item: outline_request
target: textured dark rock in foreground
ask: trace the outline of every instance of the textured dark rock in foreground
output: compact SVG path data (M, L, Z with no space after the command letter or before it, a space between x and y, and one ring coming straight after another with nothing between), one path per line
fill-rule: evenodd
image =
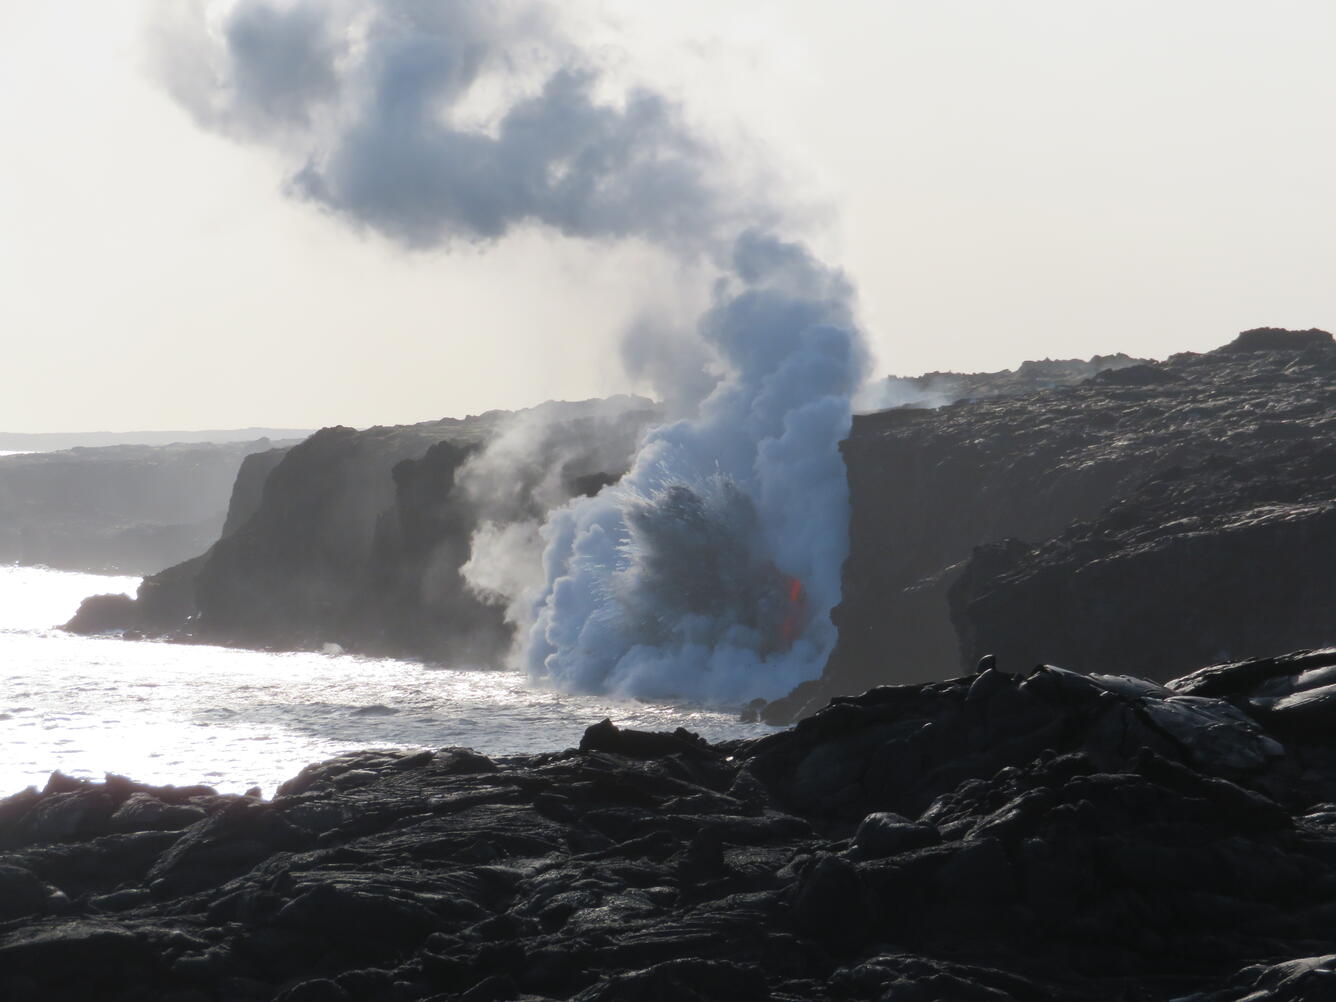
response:
M269 802L193 789L149 789L115 777L94 785L55 776L44 792L27 791L0 803L0 997L10 1000L177 1000L658 999L1168 1000L1278 1002L1326 998L1336 962L1336 650L1207 669L1165 686L1119 676L1085 676L1051 668L868 691L763 740L709 744L686 732L646 735L599 724L569 752L492 760L464 750L354 753L304 770Z

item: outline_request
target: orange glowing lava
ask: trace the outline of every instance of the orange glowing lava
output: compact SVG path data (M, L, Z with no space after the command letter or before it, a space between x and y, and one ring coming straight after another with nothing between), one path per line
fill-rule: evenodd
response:
M780 624L779 635L781 649L786 650L791 648L799 633L804 609L803 587L800 581L795 577L784 575L784 591L787 601L784 617Z

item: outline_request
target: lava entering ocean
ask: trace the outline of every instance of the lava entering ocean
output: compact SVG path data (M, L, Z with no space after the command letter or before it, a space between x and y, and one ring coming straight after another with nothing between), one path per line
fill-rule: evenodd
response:
M848 489L838 444L851 426L850 398L864 378L867 360L848 281L782 232L792 228L761 167L744 178L743 158L700 135L674 100L642 85L619 86L562 28L562 6L531 1L406 4L392 0L343 0L320 4L249 0L241 4L171 5L177 23L164 56L169 87L201 124L240 140L268 144L293 160L286 190L352 224L418 251L492 242L527 228L599 244L639 242L676 259L711 304L695 325L677 324L669 348L689 364L663 367L683 374L660 394L690 403L689 417L648 431L622 481L553 509L539 533L493 532L489 539L522 542L531 564L536 536L545 547L540 566L515 594L499 596L517 615L522 662L531 675L556 685L647 698L682 698L731 703L778 696L820 672L836 638L828 613L840 599L840 571L848 547ZM467 108L480 93L517 95L481 130L471 125ZM766 565L782 569L773 599L747 575ZM673 527L678 515L690 515L692 528Z

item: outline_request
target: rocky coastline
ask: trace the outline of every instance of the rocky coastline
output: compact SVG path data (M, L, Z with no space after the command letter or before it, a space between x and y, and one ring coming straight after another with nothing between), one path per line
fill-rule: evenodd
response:
M1326 331L1259 328L1211 351L1107 369L1079 383L1023 393L962 400L934 409L904 407L856 417L843 451L851 489L850 554L843 571L842 603L832 612L840 637L822 676L766 709L777 724L812 712L832 697L880 684L928 681L957 673L990 651L1019 666L1046 662L1079 665L1085 670L1130 672L1163 682L1211 660L1234 660L1331 643L1332 584L1323 559L1336 540L1336 342Z
M54 775L46 787L0 800L0 996L8 1000L379 1002L386 1000L802 1000L1298 1002L1328 997L1336 971L1336 649L1209 667L1164 685L1120 675L1083 675L1048 666L1010 675L1004 664L950 681L878 688L834 703L791 728L762 739L709 744L685 731L653 734L590 726L577 750L492 760L465 749L355 752L305 769L268 800L195 788L148 788L116 776L97 784Z
M1214 350L1150 362L1122 356L1027 364L1007 373L938 374L886 384L891 398L915 393L918 404L858 415L842 448L850 486L850 555L843 568L842 603L832 612L839 638L821 676L764 708L765 719L779 725L815 712L830 699L878 685L950 678L991 650L1012 664L1069 663L1094 671L1128 671L1163 682L1200 664L1330 643L1330 585L1324 557L1336 543L1336 344L1328 332L1259 328ZM561 490L539 499L532 483L505 484L516 498L474 498L456 484L459 472L517 417L503 412L403 427L322 430L292 449L248 456L240 468L221 535L205 552L145 579L137 600L97 598L68 627L81 632L112 631L263 649L320 649L327 643L370 655L483 664L503 659L514 638L502 607L479 597L460 577L473 532L502 508L508 517L542 518L546 505L595 490L619 476L640 430L657 416L648 400L543 405L543 448Z
M616 397L605 400L549 403L521 412L494 411L465 418L365 429L326 427L289 449L250 456L239 470L220 535L203 552L144 579L136 597L91 596L65 627L80 634L124 631L127 635L272 650L320 650L328 645L367 655L469 664L495 664L513 641L503 606L471 590L462 576L473 534L482 524L541 518L547 508L616 480L625 469L641 430L660 416L655 404L641 397ZM465 467L497 441L525 453L498 496L479 499L461 481Z
M307 768L270 798L63 777L0 802L0 998L11 1000L381 1002L886 1000L890 1002L1311 1002L1332 997L1336 974L1336 689L1328 562L1336 542L1336 342L1324 332L1257 329L1212 352L1107 366L1091 378L1020 393L1014 380L990 380L975 400L860 415L843 447L853 506L837 647L823 676L759 711L791 728L761 739L710 744L685 730L655 735L594 724L576 750L489 759L467 749L356 752ZM500 612L461 587L462 547L484 513L457 488L459 473L500 428L473 420L405 429L327 429L282 455L251 456L240 471L222 538L204 554L147 580L136 601L85 605L103 626L252 646L313 646L330 639L367 652L454 657L496 649L509 638ZM558 451L561 490L571 497L617 477L617 463ZM541 516L537 493L522 489L515 512ZM587 441L590 415L574 415L569 440ZM479 627L457 639L452 623Z

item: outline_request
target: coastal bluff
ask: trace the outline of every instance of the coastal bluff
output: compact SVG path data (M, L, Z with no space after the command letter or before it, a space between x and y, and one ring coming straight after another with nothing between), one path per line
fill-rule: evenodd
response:
M252 456L240 467L221 534L203 553L145 578L133 602L114 595L88 598L66 628L85 633L120 631L177 640L276 650L320 650L329 645L360 654L488 665L503 657L513 638L502 607L469 587L462 574L474 532L486 522L504 524L541 517L548 505L597 490L622 475L642 430L659 416L655 404L642 398L618 397L605 400L547 404L522 412L494 411L466 418L364 429L326 427L289 449ZM498 497L481 498L462 481L464 468L502 438L510 449Z
M833 613L840 637L822 677L766 709L776 723L812 712L833 696L887 683L928 681L957 673L990 652L1015 669L1049 661L1089 671L1122 671L1164 681L1207 661L1237 659L1336 642L1331 615L1336 589L1328 564L1336 541L1336 347L1329 332L1262 328L1245 332L1216 350L1112 368L1070 385L950 403L934 409L904 407L858 416L842 448L851 488L850 554L843 570L843 600Z

